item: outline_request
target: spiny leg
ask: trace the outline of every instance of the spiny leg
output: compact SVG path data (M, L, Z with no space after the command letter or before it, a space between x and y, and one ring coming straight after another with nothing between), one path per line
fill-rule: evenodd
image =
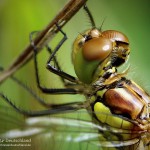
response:
M30 88L17 78L13 76L9 77L16 83L29 93L30 95L34 97L36 101L37 101L44 106L49 108L53 108L61 106L64 106L64 104L51 104L44 101L45 100L40 97ZM0 66L0 71L3 71L4 70L2 66ZM72 104L76 104L73 102L71 103L65 103L65 105L70 104L68 105Z
M35 98L35 100L36 100L44 106L46 107L50 107L52 105L47 103L43 100L43 99L36 94L33 90L26 85L20 80L17 78L13 76L10 76L10 77L14 82L20 86L29 93L29 94ZM4 69L1 65L0 67L0 71L3 71Z
M30 41L30 44L31 42L33 46L34 45L33 40L33 38L34 34L38 34L40 32L38 31L35 31L31 32L29 37ZM54 66L55 67L56 66L58 70L62 70L58 61L56 57L53 58ZM46 49L50 55L52 54L52 50L48 44L44 47L46 47ZM60 78L62 82L64 85L65 87L67 84L64 78L60 76Z
M51 65L51 62L55 56L55 55L63 44L67 39L67 35L62 31L60 27L56 24L57 27L60 32L61 34L62 32L63 38L62 39L55 48L50 57L48 61L47 62L47 69L52 72L64 78L65 79L78 84L78 80L74 77L62 71L57 68L55 68L55 67Z
M48 115L63 113L65 113L75 111L79 109L85 108L84 102L74 102L62 104L49 104L45 102L44 101L44 100L39 97L30 89L24 84L19 80L13 76L11 76L11 79L21 86L26 90L34 97L36 97L34 98L40 102L40 103L49 108L50 109L35 111L28 111L21 109L18 107L9 99L2 93L0 93L0 97L12 107L19 113L25 115L23 116L32 117ZM4 70L3 69L0 65L0 71Z
M54 63L54 67L55 67L55 65L58 70L62 70L59 63L57 59L58 58L54 56L53 59ZM62 80L63 85L67 87L67 85L74 85L74 84L66 82L66 80L61 76L60 75L61 82ZM52 51L50 47L48 46L50 45L46 45L46 48L49 53L52 54Z
M45 110L35 111L28 111L21 109L14 104L13 104L11 100L7 98L4 94L0 93L0 97L12 107L18 112L21 114L22 114L29 117L34 117L48 115L63 113L65 113L75 111L81 109L85 107L84 104L84 102L78 102L70 103L59 105L53 105L53 107Z
M0 97L12 107L19 113L29 117L32 117L41 116L54 114L65 113L75 111L79 109L81 109L85 107L84 102L74 102L62 104L49 104L47 103L33 92L32 90L23 83L20 80L13 76L10 77L10 78L27 91L39 102L43 105L49 108L49 109L37 111L28 111L21 109L18 107L9 99L2 93L0 93ZM0 71L4 70L2 69L4 68L0 66Z
M43 87L40 82L39 75L37 59L37 48L34 44L32 40L31 39L31 43L33 47L34 51L34 60L35 68L35 72L37 83L38 88L44 93L51 94L75 94L80 93L74 88L60 88L56 89L48 88ZM62 34L63 32L64 37L62 39L56 47L52 53L49 60L47 65L50 71L63 78L76 83L77 81L77 79L70 75L62 71L57 68L56 68L49 63L53 60L53 57L54 59L56 53L67 38L65 33L61 30L60 30Z

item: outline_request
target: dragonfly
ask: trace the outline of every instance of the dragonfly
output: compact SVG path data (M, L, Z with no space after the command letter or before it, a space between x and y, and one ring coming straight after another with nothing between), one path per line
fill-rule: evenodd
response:
M35 135L39 133L45 134L50 131L53 134L53 130L57 130L54 126L59 125L63 128L58 130L67 132L59 136L55 135L46 135L52 138L52 142L56 138L60 139L60 141L66 140L72 143L73 141L77 143L81 142L86 143L84 149L89 149L89 143L99 149L102 147L102 149L130 149L147 148L149 143L148 139L149 133L149 95L138 85L133 81L126 78L127 71L121 72L117 71L118 67L126 62L130 54L129 41L127 37L121 32L112 30L102 31L102 29L96 28L94 20L87 6L85 4L84 8L91 22L91 29L79 34L74 42L73 47L72 58L76 74L78 78L72 76L67 73L62 71L57 59L56 55L67 38L66 34L62 30L56 22L56 27L63 36L63 38L53 51L46 45L47 49L50 54L50 57L47 63L47 69L51 72L59 76L64 84L65 88L53 89L43 87L41 84L38 71L37 52L37 48L31 38L31 44L34 49L34 61L37 81L37 85L42 92L48 94L81 94L85 96L85 100L82 102L75 102L60 104L50 104L46 103L41 99L39 98L25 86L19 82L16 78L12 78L27 90L42 104L47 108L45 110L37 111L27 111L17 107L5 95L1 93L0 96L16 110L17 114L27 116L27 120L19 119L20 120L13 119L17 116L11 116L12 122L14 121L20 122L20 126L22 126L22 130L11 130L8 132L1 135L3 137L17 137ZM91 116L91 121L67 118L52 117L55 114L74 112L87 109L90 118ZM74 130L79 128L83 130L83 132L80 136L72 135L65 138L66 133L70 134L69 127L73 127ZM80 149L82 148L82 144L78 144ZM50 117L44 117L48 114ZM77 134L77 130L73 133ZM83 115L84 112L80 111ZM54 61L54 67L52 64Z

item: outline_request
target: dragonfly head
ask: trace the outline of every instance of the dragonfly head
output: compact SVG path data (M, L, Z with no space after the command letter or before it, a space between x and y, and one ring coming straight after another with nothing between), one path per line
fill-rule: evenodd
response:
M104 67L106 72L106 68L114 67L118 67L119 66L125 62L128 56L130 51L129 48L129 41L127 37L122 33L118 31L113 30L109 30L102 32L98 29L97 28L93 28L89 30L88 30L81 34L79 34L74 42L73 47L72 58L76 74L81 81L87 84L89 84L102 75L101 71L103 71Z

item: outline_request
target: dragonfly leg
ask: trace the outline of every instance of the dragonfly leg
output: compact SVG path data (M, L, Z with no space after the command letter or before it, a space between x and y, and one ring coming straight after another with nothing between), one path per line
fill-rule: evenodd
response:
M55 68L57 68L58 70L62 70L61 67L57 59L55 56L53 57L54 65ZM67 87L67 85L72 85L71 83L66 82L66 80L62 76L59 76L64 86L66 86ZM52 54L52 50L49 45L46 45L46 48L49 53ZM73 85L74 85L74 84Z
M0 97L12 107L18 112L21 114L22 114L28 117L33 117L42 116L55 114L64 113L75 111L81 109L85 107L84 102L76 102L61 104L52 104L50 108L48 109L36 111L29 111L21 109L14 104L13 104L11 100L7 98L4 94L0 93Z
M31 38L31 35L30 38L32 47L33 45L34 53L34 58L35 72L37 84L38 88L44 93L51 94L75 94L79 93L76 89L72 87L70 88L56 88L58 89L51 88L47 88L42 86L40 82L38 67L37 56L37 48L34 44ZM77 82L77 79L74 77L60 70L60 68L58 64L56 66L56 67L55 67L50 64L52 60L56 61L55 56L56 52L58 51L61 46L65 41L67 38L66 34L58 27L58 28L60 31L64 36L62 39L59 43L54 50L55 51L51 51L52 52L47 64L48 67L50 71L54 73L62 78L63 78L75 83ZM49 48L48 51L50 51L50 50ZM57 62L58 61L54 62L57 63ZM59 68L56 68L57 66Z
M62 31L60 27L56 24L57 27L60 32L62 33L63 37L62 39L55 48L50 57L48 61L47 62L47 69L55 74L57 74L59 76L63 77L63 78L75 83L78 83L78 80L74 77L66 73L61 70L58 69L60 68L57 68L51 65L51 62L55 56L55 55L58 51L59 49L60 51L60 48L67 39L67 35Z

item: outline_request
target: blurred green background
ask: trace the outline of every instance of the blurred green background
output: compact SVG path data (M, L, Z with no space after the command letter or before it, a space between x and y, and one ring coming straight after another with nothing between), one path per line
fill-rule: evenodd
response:
M100 27L103 20L106 19L102 28L103 30L107 30L112 29L120 31L126 34L130 41L131 53L130 58L128 64L130 64L131 69L130 70L129 77L133 79L148 91L150 91L150 67L149 69L150 61L150 45L149 47L150 39L150 10L149 8L150 4L150 0L126 0L122 1L118 0L88 0L87 4L92 13L95 20L97 26ZM20 1L16 0L1 0L0 3L0 65L6 68L10 65L13 61L23 50L29 43L29 34L33 31L39 31L44 28L64 5L68 1L64 0L44 0L46 1L38 0L24 0ZM77 34L82 32L88 28L91 28L87 17L82 8L74 18L62 29L67 33L68 39L62 47L61 52L57 55L63 70L73 75L75 75L71 61L71 54L72 44ZM10 98L16 105L29 110L42 108L30 95L9 79L1 85L0 90ZM83 99L83 96L78 95L74 96L62 95L64 96L45 96L36 88L34 72L34 68L33 61L32 61L14 74L27 85L36 91L37 94L51 102L59 103L63 99L65 102L78 100L79 101ZM45 70L45 65L48 58L48 54L44 51L38 56L39 60L40 76L42 81L44 85L54 88L62 86L59 79L54 75ZM59 34L50 44L53 49L61 38ZM1 105L9 106L5 102L0 101ZM2 128L8 123L7 122L1 125L1 130L3 130ZM8 129L11 124L8 124Z

